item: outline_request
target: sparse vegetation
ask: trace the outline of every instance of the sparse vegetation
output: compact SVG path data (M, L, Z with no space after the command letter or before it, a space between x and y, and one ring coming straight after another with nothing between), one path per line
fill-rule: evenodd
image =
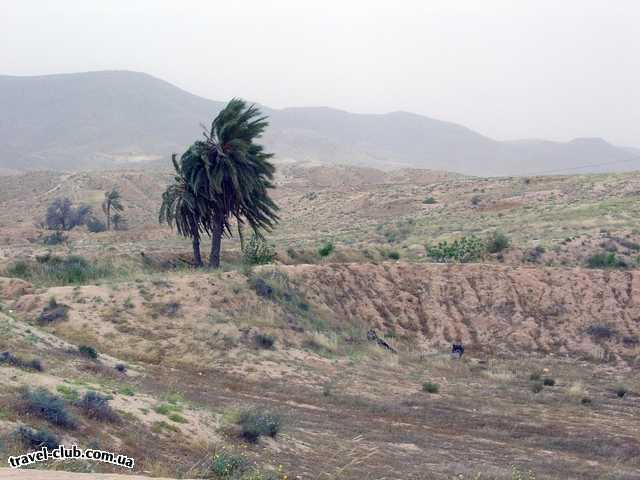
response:
M29 370L39 371L43 371L43 368L41 360L37 359L26 360L7 351L8 352L0 352L0 365L4 364L13 366L19 368Z
M72 202L68 197L54 199L48 207L44 218L43 226L49 230L64 231L68 231L80 225L83 225L91 215L92 211L90 206L86 205L81 205L75 208Z
M541 392L542 391L544 387L544 384L545 383L536 381L531 386L531 391L536 394Z
M614 390L618 398L623 398L627 395L628 391L628 389L626 386L622 385L617 385Z
M48 286L78 284L83 284L113 275L113 268L108 264L102 264L95 262L90 262L82 257L73 255L65 257L52 256L48 255L35 260L19 260L12 263L6 270L6 276L19 278L39 284Z
M400 253L396 251L390 251L387 253L387 257L392 260L399 260L400 258Z
M598 253L591 256L587 258L587 266L590 268L626 268L627 264L623 260L618 258L614 252L605 253Z
M275 342L275 337L268 334L261 333L257 333L254 337L254 341L257 348L264 349L273 349Z
M615 336L618 332L614 328L609 325L605 324L593 324L587 328L587 333L595 338L600 340L604 340L609 339Z
M436 204L437 202L434 197L430 196L424 199L422 203L425 204Z
M223 451L214 454L211 469L212 473L223 479L236 478L240 478L241 475L249 469L250 465L249 461L245 457L238 455L234 455Z
M55 425L66 428L72 429L76 427L76 423L67 410L64 400L43 388L35 390L25 390L21 397L21 406L25 412L39 417Z
M37 319L40 324L48 324L59 320L63 320L67 319L68 315L69 307L63 304L59 304L56 300L55 297L51 297L49 301L40 314Z
M547 377L543 379L543 385L546 386L555 386L555 379L548 377Z
M248 243L244 246L243 253L243 259L246 265L262 265L272 263L275 259L276 255L275 250L272 246L267 243L263 236L253 233Z

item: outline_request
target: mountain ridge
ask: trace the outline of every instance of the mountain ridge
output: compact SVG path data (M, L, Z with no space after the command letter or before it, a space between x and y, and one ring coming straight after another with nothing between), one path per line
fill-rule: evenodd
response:
M125 70L106 71L30 76L0 75L0 168L25 170L48 168L58 170L102 168L133 162L167 159L172 152L182 150L201 135L200 125L209 123L225 103L195 95L168 82L145 73ZM268 149L275 152L277 159L376 167L387 169L402 167L446 170L481 176L510 175L545 169L572 169L588 164L616 165L612 170L638 168L640 164L632 161L638 149L614 146L602 139L574 139L568 142L536 140L497 141L461 125L405 111L376 114L353 113L329 107L292 107L277 109L263 106L264 113L269 115L271 124L263 140ZM593 167L587 171L603 171Z

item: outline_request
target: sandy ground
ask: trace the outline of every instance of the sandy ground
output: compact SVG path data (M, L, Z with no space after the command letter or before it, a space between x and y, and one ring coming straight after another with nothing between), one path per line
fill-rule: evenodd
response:
M0 468L0 480L135 480L148 479L149 477L134 475L105 474L87 473L74 473L61 471L41 470L25 469L27 470L17 469L10 469ZM162 480L161 477L155 480Z

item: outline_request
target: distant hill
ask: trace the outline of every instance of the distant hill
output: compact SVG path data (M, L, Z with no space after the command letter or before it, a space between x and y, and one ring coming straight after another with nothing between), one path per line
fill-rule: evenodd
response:
M180 152L201 134L200 124L208 124L224 104L193 95L166 82L146 74L126 71L97 72L29 77L0 76L0 169L53 169L57 170L106 168L133 162L167 159L171 152ZM271 126L263 141L277 155L277 159L378 167L382 168L407 167L446 170L475 175L504 175L573 168L584 165L601 165L579 171L627 170L640 168L640 160L632 160L640 154L637 149L616 147L600 139L578 139L565 143L534 140L498 142L459 125L405 112L382 114L355 114L329 108L291 108L278 110L262 107L271 118Z

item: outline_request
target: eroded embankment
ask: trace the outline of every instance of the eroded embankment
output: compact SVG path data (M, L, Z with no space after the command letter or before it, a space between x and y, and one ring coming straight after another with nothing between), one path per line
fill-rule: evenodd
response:
M579 353L601 356L613 354L635 359L640 353L640 273L636 271L605 271L601 270L515 267L476 264L456 265L387 263L383 264L352 264L306 265L287 267L288 274L299 281L300 287L314 304L326 306L337 320L357 323L364 321L382 332L395 331L396 335L419 336L428 344L434 346L459 341L485 349L517 348L560 353Z

